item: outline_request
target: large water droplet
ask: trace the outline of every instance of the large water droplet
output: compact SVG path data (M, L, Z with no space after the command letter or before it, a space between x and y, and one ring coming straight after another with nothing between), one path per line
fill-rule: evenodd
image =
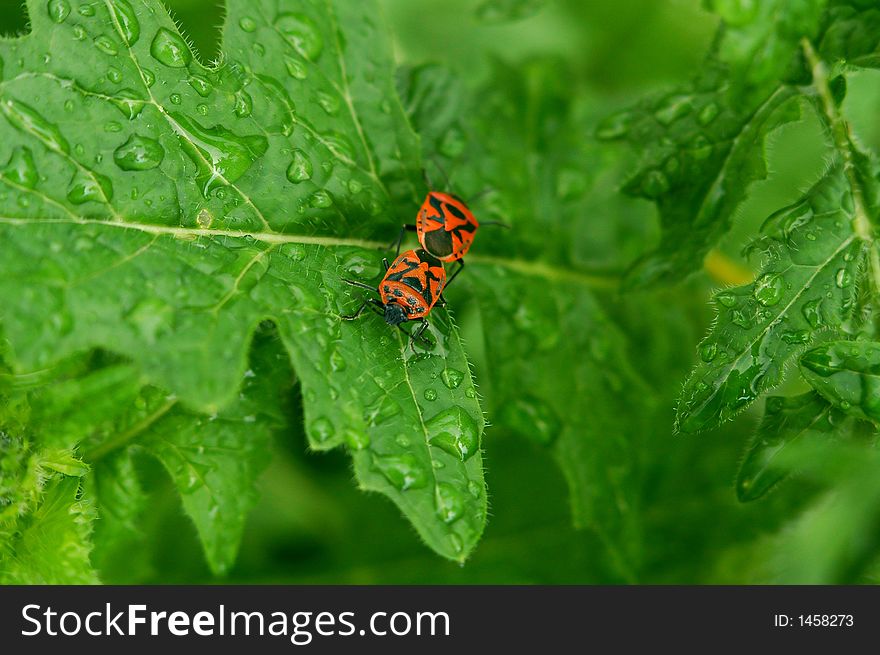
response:
M713 342L707 342L700 347L700 356L703 361L708 363L715 359L718 351L717 343Z
M853 277L849 270L845 268L842 268L838 270L835 278L835 282L838 287L844 289L852 285Z
M756 300L761 304L765 306L772 306L778 303L781 299L784 287L784 280L779 276L772 273L767 273L760 277L755 283L753 294Z
M93 17L95 14L95 8L90 4L82 4L78 7L77 11L81 16L86 17Z
M182 149L196 166L198 171L197 178L203 195L207 198L213 189L223 185L225 181L231 183L241 177L268 149L268 140L262 135L239 136L220 125L209 128L204 127L180 113L172 113L173 126L178 135Z
M430 435L430 443L435 446L453 455L463 461L467 460L479 449L480 431L476 422L462 407L454 406L441 412L426 422L426 427Z
M192 75L188 80L189 85L202 97L207 97L212 92L213 88L209 81L201 75Z
M107 177L94 173L89 174L83 171L78 170L71 181L66 194L68 200L72 203L78 205L88 202L96 202L107 203L113 196L113 190L111 181Z
M118 84L122 82L123 78L122 72L118 69L114 67L110 67L108 70L107 75L108 80L115 84Z
M733 293L723 292L716 295L715 298L721 305L728 308L733 307L736 303L736 297Z
M137 93L130 89L122 89L113 96L108 99L127 119L132 120L138 116L146 105L146 101L139 98Z
M427 470L414 455L406 453L399 455L388 455L374 457L373 462L376 469L397 489L401 491L426 487L430 478Z
M189 65L192 59L192 54L184 40L177 33L173 32L166 28L160 28L152 41L150 51L152 56L161 63L169 67L176 68L183 68Z
M235 93L234 104L234 108L233 110L236 116L243 118L250 116L253 109L253 104L252 97L245 90L240 90Z
M320 417L311 422L309 433L312 438L319 443L323 443L328 441L333 437L335 430L331 421L324 417Z
M312 178L312 162L308 155L301 150L297 149L293 151L293 160L287 168L287 179L294 183L303 182Z
M328 208L332 206L333 202L332 196L326 191L321 189L312 194L309 199L309 206L316 208Z
M31 189L35 188L38 180L38 175L31 150L23 146L17 146L13 151L8 163L4 169L2 174L4 178L20 186Z
M423 395L425 399L432 402L436 400L438 396L437 391L432 388L428 388L424 391Z
M28 133L36 137L51 149L69 154L70 148L68 143L57 126L51 123L30 106L15 100L9 99L0 102L0 108L7 119L15 128Z
M295 79L302 80L306 79L308 74L305 63L299 60L289 56L285 56L285 64L288 74Z
M255 20L250 17L246 16L239 19L239 26L242 30L246 32L251 33L255 31L257 27Z
M446 482L441 482L436 486L435 498L437 514L445 523L450 524L462 517L466 506L466 499L460 490L451 484Z
M321 91L317 91L316 95L318 103L327 114L332 116L337 114L340 108L341 102L339 98L336 94L332 94Z
M49 0L47 7L48 13L53 22L59 24L64 22L69 15L71 10L69 3L65 0Z
M110 4L111 9L126 42L129 46L133 45L138 41L140 34L140 25L134 10L128 0L111 0Z
M308 60L315 61L320 55L323 49L323 38L317 26L308 16L298 13L282 13L276 18L274 25L287 41L297 52Z
M822 299L815 299L815 300L805 303L802 309L802 314L812 328L819 328L823 323L821 308Z
M449 368L445 368L441 374L441 378L445 386L451 389L457 388L464 378L464 374L460 370Z
M105 35L102 35L95 38L94 43L99 50L104 53L111 56L115 56L118 54L118 50L114 41L109 37Z
M135 134L114 151L114 161L122 170L131 171L141 171L155 168L161 164L165 154L164 150L157 140Z

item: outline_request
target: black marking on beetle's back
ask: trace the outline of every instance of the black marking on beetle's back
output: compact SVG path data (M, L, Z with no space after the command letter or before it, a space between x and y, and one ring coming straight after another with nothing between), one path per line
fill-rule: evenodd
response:
M450 213L457 218L461 220L466 220L466 216L459 208L452 204L446 203L444 208Z
M433 253L441 258L449 255L453 252L453 246L451 233L445 230L435 230L426 233L424 238L426 247Z

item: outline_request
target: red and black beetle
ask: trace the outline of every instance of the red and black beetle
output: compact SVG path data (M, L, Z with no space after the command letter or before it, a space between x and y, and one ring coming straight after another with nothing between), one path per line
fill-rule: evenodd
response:
M420 340L428 325L426 317L438 301L443 305L442 293L447 284L445 271L440 261L434 256L422 249L407 251L400 254L390 266L387 259L383 259L386 272L377 289L365 283L353 280L345 280L348 284L378 292L380 299L366 298L354 314L340 317L344 320L355 320L368 308L382 315L388 325L399 327L406 321L417 320L421 322L421 327L410 337L414 340Z

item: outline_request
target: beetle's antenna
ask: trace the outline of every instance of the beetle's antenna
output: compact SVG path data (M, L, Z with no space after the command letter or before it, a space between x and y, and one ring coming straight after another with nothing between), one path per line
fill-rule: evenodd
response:
M468 200L468 204L473 204L480 199L491 193L495 191L494 187L489 186L484 188Z
M444 179L446 183L446 190L451 192L452 188L450 179L446 172L440 164L439 160L435 157L431 157L432 162L441 174Z
M496 226L501 227L506 229L510 229L511 227L509 224L501 221L487 221L485 222L480 222L480 227L487 226Z

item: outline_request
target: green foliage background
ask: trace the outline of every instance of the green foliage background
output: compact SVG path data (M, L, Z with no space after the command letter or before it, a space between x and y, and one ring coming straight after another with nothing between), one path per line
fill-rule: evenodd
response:
M663 0L380 0L267 0L229 3L223 44L224 1L164 0L196 54L192 57L158 0L36 0L0 5L0 26L9 35L24 34L32 11L34 34L0 44L0 579L5 583L157 583L225 581L247 583L845 583L878 581L880 481L875 426L880 417L880 347L875 340L877 177L880 11L872 0ZM512 230L481 229L464 273L449 292L450 310L432 312L431 349L414 351L377 320L342 326L337 317L358 303L340 278L376 279L382 250L421 201L423 165L438 187L445 176L481 219L507 221Z

